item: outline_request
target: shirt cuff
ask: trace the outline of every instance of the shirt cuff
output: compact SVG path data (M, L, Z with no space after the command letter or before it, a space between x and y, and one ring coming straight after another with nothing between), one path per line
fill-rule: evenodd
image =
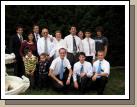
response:
M90 77L94 74L89 73L87 73L87 77Z
M73 76L73 80L74 82L77 81L77 78Z

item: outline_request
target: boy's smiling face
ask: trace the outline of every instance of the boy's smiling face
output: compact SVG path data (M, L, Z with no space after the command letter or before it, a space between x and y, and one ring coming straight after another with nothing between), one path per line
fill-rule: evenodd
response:
M40 57L40 61L43 62L47 61L46 60L46 56L41 55Z

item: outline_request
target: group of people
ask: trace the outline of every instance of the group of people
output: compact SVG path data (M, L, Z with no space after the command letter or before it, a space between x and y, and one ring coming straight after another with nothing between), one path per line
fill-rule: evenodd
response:
M76 26L71 26L69 30L70 34L68 35L67 35L63 40L61 31L57 30L55 33L55 36L50 35L48 29L43 27L40 35L39 28L38 24L33 26L33 31L29 33L28 32L27 40L23 35L23 27L21 26L17 26L16 31L16 35L12 36L10 44L11 53L12 52L15 54L16 58L15 57L14 71L15 75L20 77L23 75L25 75L29 78L30 82L30 88L34 88L38 87L41 89L44 87L48 87L49 84L53 86L54 89L59 90L68 90L72 85L76 90L80 90L81 93L83 93L93 85L93 82L96 87L97 93L102 95L106 84L107 83L110 71L110 66L109 62L105 60L105 56L107 55L108 41L108 40L102 33L102 28L97 28L96 31L96 35L93 39L92 34L94 32L92 32L88 29L83 32L83 31L78 32L78 36Z

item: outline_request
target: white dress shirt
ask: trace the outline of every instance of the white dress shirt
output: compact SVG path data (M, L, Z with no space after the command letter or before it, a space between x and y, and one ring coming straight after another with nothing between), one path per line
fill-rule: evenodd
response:
M40 56L40 54L45 52L45 37L42 37L38 39L37 46L38 53ZM49 56L51 57L55 54L51 51L53 50L55 45L53 41L52 42L51 38L47 37L47 41L48 51Z
M96 54L95 47L95 41L93 39L89 38L88 38L86 38L82 40L83 50L83 51L86 55L87 56L93 56L93 59L95 59L95 52ZM90 43L91 52L91 54L89 50L89 45ZM88 39L89 39L89 43L88 44Z
M66 36L64 39L67 50L67 52L72 53L73 53L73 37L70 33L70 35ZM81 39L77 36L75 35L74 37L76 42L77 50L77 52L82 52L83 50L82 43Z
M109 76L110 72L110 66L109 62L104 59L101 61L101 65L102 72L107 73ZM94 62L93 65L93 71L97 73L98 71L99 63L100 61L98 60ZM99 78L100 78L100 76L96 77Z
M58 41L55 37L54 40L55 46L53 50L52 49L53 52L51 53L54 53L54 57L57 58L59 55L59 49L61 48L65 48L66 50L65 44L64 46L65 43L63 39L61 39Z
M56 75L60 74L60 69L61 61L62 61L60 57L58 57L52 61L50 68L51 69L53 70L53 73L56 77ZM65 71L66 66L69 70L71 67L69 60L65 57L63 60L64 71L65 73Z
M38 39L41 38L40 34L38 34L34 33L35 39L37 42L38 40L37 39L38 37ZM37 34L37 37L36 36Z
M77 62L74 64L73 73L73 81L76 81L77 79L77 75L80 76L80 72L81 66L82 65L83 65L84 69L84 71L87 75L87 77L91 77L93 75L93 71L92 66L90 62L85 61L83 62L85 63L81 64L80 62L81 61Z

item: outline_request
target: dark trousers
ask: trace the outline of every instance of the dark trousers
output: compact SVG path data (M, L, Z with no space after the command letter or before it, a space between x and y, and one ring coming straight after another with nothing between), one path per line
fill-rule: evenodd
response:
M69 89L70 87L70 85L66 85L66 83L68 76L68 70L66 70L63 75L63 79L61 81L63 82L64 86L61 85L56 81L52 78L50 78L52 82L53 88L57 91L64 91ZM56 76L60 81L59 76L59 75ZM71 79L70 82L72 79L71 77Z
M91 79L89 77L85 76L83 77L77 76L77 81L79 86L79 90L82 95L86 90L88 85L88 83Z
M86 59L84 59L92 64L93 58L93 57L94 56L86 56Z
M14 65L14 75L19 77L23 77L21 76L25 74L25 69L24 64L22 58L16 58L16 61Z
M35 81L35 85L38 86L39 84L39 66L40 65L36 64L36 69L34 73ZM49 64L50 66L53 60L53 57L51 57L51 59L49 60ZM39 58L38 56L38 60L39 62ZM49 67L48 70L49 72Z
M67 52L67 58L69 61L73 69L73 65L78 61L79 61L78 57L79 53L78 53L75 55L72 53Z
M48 73L39 73L38 81L38 85L40 89L44 88L48 86L49 80Z
M107 82L108 82L108 77L103 76L101 77L96 79L95 83L97 90L98 95L103 95L104 90Z
M49 60L49 65L51 65L51 64L54 59L54 57L51 57Z
M40 84L38 83L39 77L39 72L38 71L39 67L37 63L36 66L36 70L34 72L34 82L35 86L38 86Z
M29 74L25 75L29 78L30 84L30 89L33 89L35 85L34 82L34 75L27 75Z

